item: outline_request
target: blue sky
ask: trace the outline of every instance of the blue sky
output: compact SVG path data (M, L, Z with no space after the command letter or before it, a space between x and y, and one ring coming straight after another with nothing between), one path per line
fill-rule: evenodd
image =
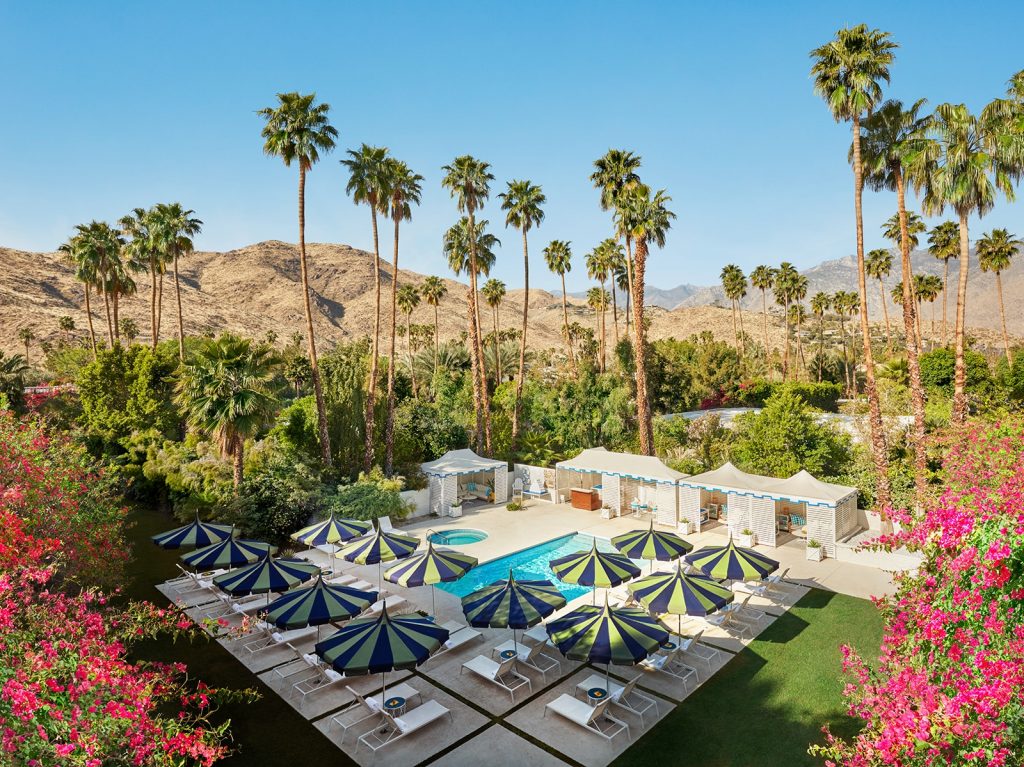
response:
M454 204L440 186L441 165L466 152L491 162L498 192L509 178L528 178L542 185L548 198L547 219L532 236L534 284L554 288L556 279L539 267L540 250L551 239L570 239L576 257L569 289L585 287L584 254L611 231L588 179L592 162L612 145L642 154L644 181L668 190L678 217L664 250L652 254L648 279L660 287L717 281L720 266L733 261L745 268L789 259L800 267L853 252L852 177L845 159L849 127L835 124L810 87L808 51L844 25L864 22L891 31L900 45L888 97L963 102L976 109L1004 91L1006 79L1024 66L1018 38L1024 3L990 2L975 10L951 2L825 3L482 2L308 3L22 3L0 0L0 62L7 110L0 126L0 245L50 251L67 237L74 224L94 218L113 220L136 206L179 199L206 222L197 247L224 250L266 239L296 240L296 172L263 155L256 109L271 104L278 90L314 91L332 106L332 120L340 133L339 149L314 169L307 187L307 239L370 246L369 213L345 197L341 151L365 141L386 146L425 177L423 203L403 230L402 265L426 273L447 273L440 247L443 230L458 218ZM513 286L521 284L521 240L504 226L496 199L484 211L504 244L495 273ZM884 246L877 226L895 210L890 195L865 194L867 246ZM1024 203L1000 203L980 226L1005 226L1024 234ZM381 248L390 254L390 233Z

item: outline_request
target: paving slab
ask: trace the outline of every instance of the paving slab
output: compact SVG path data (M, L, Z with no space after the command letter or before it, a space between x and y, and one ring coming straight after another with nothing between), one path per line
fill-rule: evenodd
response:
M494 724L446 755L430 763L432 767L563 767L568 763L544 750L500 724Z

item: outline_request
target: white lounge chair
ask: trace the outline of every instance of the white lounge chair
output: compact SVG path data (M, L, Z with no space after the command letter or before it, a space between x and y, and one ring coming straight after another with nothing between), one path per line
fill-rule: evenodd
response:
M392 532L394 528L389 516L387 515L378 518L379 529L383 532Z
M328 731L336 725L342 728L342 743L351 727L376 717L387 717L379 701L374 697L365 698L348 686L347 691L354 697L354 702L342 711L331 718L328 724ZM406 683L401 683L387 689L391 696L405 698L408 702L420 697L419 691Z
M304 639L312 635L317 631L316 627L308 626L281 632L272 625L258 619L254 632L255 636L245 639L242 645L251 655L261 651Z
M732 611L723 610L703 618L709 625L719 627L729 632L733 632L745 637L754 637L755 628L749 624L743 621Z
M452 712L436 701L430 700L410 710L402 716L385 719L385 727L377 727L360 737L357 746L365 744L374 752L390 744L422 729L445 716L453 721Z
M213 587L213 578L228 571L223 569L203 572L198 574L192 573L176 563L176 565L183 574L179 580L180 585L175 586L175 590L180 594L194 593L200 591L210 591Z
M681 680L684 686L684 690L689 691L689 686L692 681L695 687L699 679L696 669L682 662L679 648L668 653L651 656L640 662L641 667L657 672L662 672Z
M696 635L682 639L679 644L679 652L681 657L697 659L705 664L710 675L712 667L712 662L717 656L719 651L709 646L702 644L700 640L703 634L703 629L696 634Z
M523 638L528 639L536 643L545 644L552 646L554 646L550 639L550 637L544 624L539 624L522 633Z
M656 700L635 690L639 677L635 677L624 686L602 676L598 674L592 674L576 685L576 694L598 687L603 688L607 686L608 694L608 699L611 704L624 709L638 716L641 721L641 728L645 727L644 713L653 709L656 716L658 712Z
M492 660L482 655L481 654L461 665L460 674L467 669L508 692L514 703L516 691L525 685L532 693L532 684L529 678L519 673L515 669L516 658L510 658L499 663Z
M300 656L302 660L313 672L296 681L291 688L299 693L304 700L306 695L310 694L342 681L346 677L327 664L315 654L307 653Z
M412 612L416 609L402 597L391 597L380 599L361 613L358 618L376 617L380 615L386 604L386 608L388 615L394 615Z
M543 652L546 648L545 644L532 644L516 643L511 639L492 649L492 656L507 651L513 651L517 653L516 659L522 664L542 674L542 677L546 683L546 674L550 671L561 671L559 660Z
M767 613L763 610L748 605L752 595L748 595L741 603L733 603L724 607L722 611L731 613L736 617L744 621L752 621L756 623L767 618Z
M594 706L579 700L568 694L562 694L557 698L545 705L544 716L550 710L589 731L610 741L614 736L623 731L630 737L628 724L608 714L607 709L611 701L607 699Z
M449 631L449 638L431 657L431 659L457 649L477 639L482 638L482 633L466 625L453 621L449 621L441 626Z

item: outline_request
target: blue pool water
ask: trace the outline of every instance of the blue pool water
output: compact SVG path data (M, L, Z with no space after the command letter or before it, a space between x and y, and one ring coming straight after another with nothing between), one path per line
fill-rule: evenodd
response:
M493 582L507 578L510 566L517 580L550 580L569 601L592 591L589 587L563 583L556 578L548 566L550 560L592 547L595 538L589 535L571 534L487 562L471 570L456 582L438 584L437 587L457 596L462 597ZM597 538L597 546L600 551L616 551L609 540Z
M472 529L451 529L443 531L431 533L428 537L431 542L440 545L463 545L480 542L488 538L488 534L482 530Z

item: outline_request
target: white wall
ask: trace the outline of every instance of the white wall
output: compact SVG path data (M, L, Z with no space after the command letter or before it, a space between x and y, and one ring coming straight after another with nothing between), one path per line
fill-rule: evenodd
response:
M426 488L418 490L412 490L402 491L400 494L401 499L407 503L412 503L416 506L411 513L409 518L415 518L429 515L430 511L430 488Z

